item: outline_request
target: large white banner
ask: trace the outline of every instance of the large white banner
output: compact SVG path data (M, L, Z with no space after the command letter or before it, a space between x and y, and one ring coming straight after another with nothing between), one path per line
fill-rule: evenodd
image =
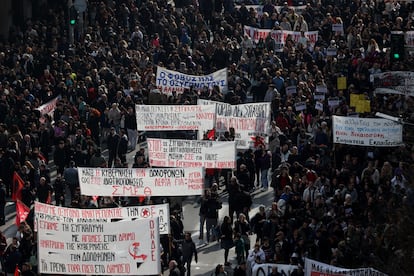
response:
M359 118L351 117L333 116L333 142L336 143L353 145L379 147L392 147L402 145L402 125L390 120L373 118Z
M246 149L250 147L254 140L253 140L255 136L260 136L264 137L268 136L270 130L271 114L271 103L250 103L246 104L232 105L225 103L207 100L198 99L198 105L216 105L216 122L215 127L217 135L220 135L232 128L235 130L236 149ZM207 131L209 129L204 129L203 132Z
M235 152L236 150L234 141L220 141L198 140L157 139L147 139L150 163L151 166L164 167L205 168L236 168ZM199 185L201 190L203 181L202 181L191 184L194 185Z
M388 275L372 268L362 268L350 269L342 268L331 265L313 260L305 257L304 275L317 276L386 276Z
M375 93L382 94L399 94L411 96L414 96L414 72L404 71L392 71L388 72L380 73L370 75L370 79L375 89Z
M291 275L294 270L298 268L296 265L279 264L271 263L266 263L264 264L255 264L252 270L251 276L267 276L271 274L272 270L273 267L277 267L277 272L281 275Z
M140 130L154 131L181 130L198 130L199 128L206 129L212 129L214 124L215 116L215 106L185 105L136 105L136 109L137 129Z
M36 201L35 204L35 224L38 219L42 219L51 222L68 222L85 223L108 222L121 220L129 220L153 218L159 217L159 230L160 234L167 234L171 233L170 228L170 223L169 204L164 204L140 206L135 206L112 208L90 209L86 209L68 208L46 204ZM37 231L37 227L33 228Z
M170 94L174 91L177 93L181 93L185 90L183 89L192 87L197 90L207 87L211 89L215 86L219 87L221 91L227 91L227 68L222 69L208 75L197 76L193 75L188 75L177 71L169 70L165 68L158 66L157 68L156 81L156 85L161 92L165 94Z
M291 34L292 40L293 40L296 44L301 36L301 32L288 31L284 30L261 29L249 26L244 26L244 34L247 35L256 43L258 42L261 37L264 41L269 34L275 40L277 49L281 50L285 44L287 36ZM318 31L310 31L304 33L306 38L310 41L311 45L315 45L315 44L318 39Z
M200 195L203 193L203 187L204 171L202 166L194 166L191 168L177 168L180 166L168 166L173 168L78 168L78 172L81 194L92 196L177 196ZM150 157L163 160L172 158L176 155L162 151L160 152L151 152L151 146L149 146L150 152Z
M158 218L112 223L92 223L88 224L72 222L52 222L42 219L38 219L38 249L39 269L40 273L52 274L103 275L157 275L161 272L160 263L159 234Z

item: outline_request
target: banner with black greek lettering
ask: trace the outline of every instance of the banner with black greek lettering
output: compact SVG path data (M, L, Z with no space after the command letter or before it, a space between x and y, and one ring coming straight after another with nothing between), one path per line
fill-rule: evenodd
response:
M271 274L273 267L277 267L277 272L281 275L291 275L294 270L298 268L296 265L279 264L271 263L266 263L264 264L255 264L252 269L252 273L251 276L267 276Z
M198 130L199 128L206 129L211 129L214 127L215 111L215 106L185 105L136 105L136 111L137 129L147 131L188 130Z
M414 96L414 72L404 71L391 71L389 72L379 73L370 75L370 80L372 83L375 90L374 92L378 94L398 94L410 96Z
M166 139L151 139L147 138L150 165L158 167L174 167L195 168L199 168L203 167L208 168L235 168L236 164L235 156L236 149L234 141L221 141L199 140L188 140ZM199 185L201 190L203 181L192 184L193 185Z
M231 128L234 128L235 133L236 149L248 149L253 143L254 137L258 136L265 137L269 134L271 118L271 103L255 103L232 105L225 103L206 100L197 100L199 105L216 105L216 123L215 127L217 135L222 135ZM208 130L208 129L200 130L199 134Z
M320 262L307 258L305 260L304 275L319 276L386 276L388 275L372 268L362 268L350 269L338 267L324 263Z
M117 221L120 219L126 220L130 220L152 218L159 217L159 230L160 234L171 234L170 225L169 204L163 204L139 206L135 206L112 208L90 209L82 209L61 207L42 203L35 201L35 224L38 219L42 219L51 222L95 223ZM37 232L37 226L33 228Z
M161 272L160 261L160 247L158 218L146 219L113 223L108 222L85 224L86 223L54 222L38 219L38 247L39 271L46 274L89 275L157 275Z
M282 50L285 44L287 36L290 35L292 39L295 43L299 42L301 36L301 32L288 31L284 30L261 29L249 26L244 26L244 34L247 35L256 43L262 38L264 41L269 35L275 40L276 46L278 51ZM318 31L310 31L304 33L305 36L309 41L313 47L318 39Z
M402 125L390 120L375 118L359 118L351 117L333 116L333 135L334 143L376 147L394 147L402 144Z
M200 166L194 166L191 168L184 168L179 168L78 168L78 172L81 194L92 196L177 196L200 195L203 193L203 189L204 169ZM169 158L169 153L164 151L151 153L151 146L149 146L150 152L150 157L163 160ZM170 167L179 167L172 164Z
M156 86L160 89L161 93L170 94L174 91L177 93L181 93L185 90L183 89L192 87L197 90L205 88L211 89L215 86L219 87L221 91L227 91L227 68L222 69L208 75L197 76L193 75L189 75L157 66L156 82Z

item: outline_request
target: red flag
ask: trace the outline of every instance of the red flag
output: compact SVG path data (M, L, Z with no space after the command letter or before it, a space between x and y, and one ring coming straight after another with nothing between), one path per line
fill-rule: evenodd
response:
M254 142L254 147L256 148L260 146L261 145L265 147L265 141L264 137L258 136L254 136L256 137L251 137L251 138Z
M18 266L17 264L14 272L14 276L20 276L20 271Z
M12 181L12 199L13 201L20 200L22 199L21 194L22 190L24 187L24 181L17 172L14 172L13 178Z
M47 159L43 154L39 152L38 156L41 161L44 161L45 164L48 164L48 160Z
M52 198L51 193L49 190L48 196L46 200L46 204L51 204L52 202Z
M207 138L210 140L214 140L215 138L215 130L213 127L213 129L207 132Z
M24 203L19 200L17 200L16 203L16 222L15 222L17 226L20 226L20 223L26 220L27 217L30 211L30 208L24 204Z

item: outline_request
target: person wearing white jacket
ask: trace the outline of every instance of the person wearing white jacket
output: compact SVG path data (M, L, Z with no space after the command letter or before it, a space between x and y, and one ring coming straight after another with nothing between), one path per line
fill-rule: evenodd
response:
M259 264L264 263L266 258L265 253L261 248L259 243L256 243L254 247L253 248L249 250L248 259L247 257L247 262L251 270L257 264Z

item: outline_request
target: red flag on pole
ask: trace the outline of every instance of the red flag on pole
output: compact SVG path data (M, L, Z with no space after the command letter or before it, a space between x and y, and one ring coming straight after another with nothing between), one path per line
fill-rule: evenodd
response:
M12 182L12 201L21 200L21 193L24 187L24 181L17 172L14 172Z
M215 138L215 130L213 127L213 129L207 132L207 138L210 140L214 140Z
M24 221L25 221L29 214L30 210L30 208L24 204L24 203L19 200L17 200L16 203L16 220L15 222L17 226L20 226L20 223Z

